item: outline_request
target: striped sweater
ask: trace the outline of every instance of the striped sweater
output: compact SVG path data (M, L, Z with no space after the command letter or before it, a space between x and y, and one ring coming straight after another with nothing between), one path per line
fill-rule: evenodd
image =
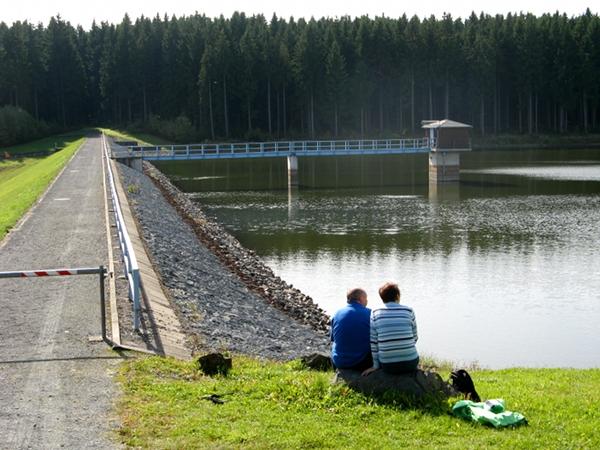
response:
M418 355L415 344L418 339L416 321L414 313L410 307L393 302L385 303L383 308L375 309L371 312L370 329L370 342L373 359L373 367L380 368L382 363L387 364L406 361L410 361L416 359Z

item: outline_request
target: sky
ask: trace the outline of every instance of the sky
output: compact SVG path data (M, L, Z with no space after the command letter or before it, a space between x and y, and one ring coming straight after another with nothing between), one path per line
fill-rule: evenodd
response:
M92 20L119 23L126 12L133 19L142 15L154 17L157 13L180 16L198 13L213 17L221 15L228 17L235 11L242 11L249 15L261 13L269 19L274 12L281 17L337 17L347 15L353 17L363 15L397 17L405 13L409 16L416 15L422 18L434 15L439 18L444 13L450 13L454 17L468 17L473 10L478 13L482 11L489 14L506 14L510 12L530 12L537 15L559 11L570 16L580 15L589 7L594 14L599 12L600 1L596 0L501 0L481 0L477 1L453 0L402 1L398 0L297 0L293 1L275 0L255 0L249 1L235 0L134 0L0 0L0 21L11 24L16 20L47 24L50 17L60 14L62 18L87 29L91 26Z

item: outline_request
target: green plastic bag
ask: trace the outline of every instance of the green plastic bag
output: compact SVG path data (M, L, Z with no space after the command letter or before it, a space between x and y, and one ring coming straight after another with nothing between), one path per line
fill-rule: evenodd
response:
M453 406L452 411L455 416L471 421L479 423L493 426L497 428L527 424L527 421L523 415L517 412L507 411L505 407L504 399L493 399L482 402L473 402L469 400L463 400L459 401Z

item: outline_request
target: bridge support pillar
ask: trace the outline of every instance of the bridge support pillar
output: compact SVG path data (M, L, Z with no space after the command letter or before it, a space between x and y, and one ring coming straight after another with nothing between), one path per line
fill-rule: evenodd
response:
M143 167L142 158L138 157L123 157L125 158L120 158L116 159L117 161L126 165L140 172L143 172Z
M460 179L460 152L444 151L431 151L429 154L429 183L447 183L458 182Z
M429 184L428 195L430 202L435 203L445 202L450 201L458 201L460 198L460 187L459 183L442 183L430 182Z
M298 187L288 186L288 220L293 220L295 217L298 210L298 197L299 191Z
M297 156L293 155L287 155L288 181L288 188L296 188L299 186L298 173L298 160Z

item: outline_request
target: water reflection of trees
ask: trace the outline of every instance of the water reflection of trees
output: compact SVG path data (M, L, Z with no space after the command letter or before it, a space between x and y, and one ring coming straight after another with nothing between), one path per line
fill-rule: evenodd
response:
M333 157L299 157L299 181L301 186L320 188L398 186L420 186L420 189L426 189L427 177L427 154L409 154L407 155L368 155ZM231 160L178 161L166 161L155 164L183 190L187 192L214 191L287 189L287 173L286 158L274 158L246 159Z
M276 232L267 234L245 233L235 233L245 246L257 250L262 256L279 257L293 254L316 255L323 253L339 256L349 255L372 256L378 254L427 254L447 256L461 248L466 248L472 253L514 250L524 253L530 253L535 246L552 238L540 237L526 233L501 233L487 230L464 232L449 229L423 233L418 231L393 235L362 233L336 234L324 234L316 232Z

